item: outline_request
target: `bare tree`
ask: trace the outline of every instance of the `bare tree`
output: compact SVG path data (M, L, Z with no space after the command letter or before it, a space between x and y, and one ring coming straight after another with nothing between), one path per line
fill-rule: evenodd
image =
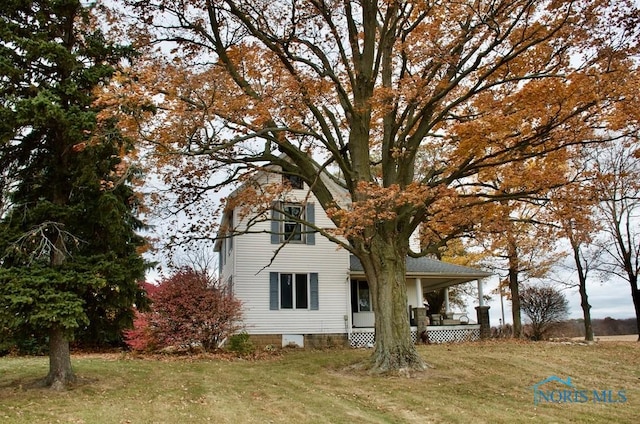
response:
M594 163L598 174L597 183L597 189L600 196L599 211L602 217L603 232L605 236L604 241L601 245L605 253L604 260L601 270L605 276L616 276L628 282L630 287L638 325L640 329L640 290L638 286L638 275L640 271L640 198L640 163L637 156L638 152L637 140L627 140L627 143L621 143L613 146L609 149L599 149Z
M190 249L186 249L181 256L176 259L178 269L188 268L201 275L205 276L209 284L217 286L224 284L223 282L218 281L216 277L218 268L217 256L212 247L206 243L193 243Z
M531 327L531 337L535 340L543 340L552 326L566 318L568 311L568 303L564 294L555 288L549 285L542 286L529 286L520 291L520 306L525 315L529 318Z
M594 334L590 312L591 308L587 291L587 279L590 271L598 266L603 251L595 246L590 247L583 244L575 239L570 239L571 248L578 280L577 285L581 301L581 307L583 312L585 335L585 341L594 341Z
M601 229L597 218L596 207L598 199L588 160L585 156L575 156L574 165L576 172L576 180L573 184L569 184L559 188L552 193L547 207L548 219L559 235L569 243L568 253L573 259L573 263L564 267L566 272L568 268L572 274L570 278L566 278L566 274L557 280L565 286L573 288L577 287L580 297L584 321L585 341L594 341L587 287L587 280L589 273L598 267L603 250L596 244L594 239ZM574 274L578 278L576 283Z

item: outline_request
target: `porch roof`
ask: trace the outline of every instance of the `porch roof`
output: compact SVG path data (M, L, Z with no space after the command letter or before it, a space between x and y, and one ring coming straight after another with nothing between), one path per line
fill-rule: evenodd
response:
M429 291L477 280L491 276L491 273L474 268L465 266L452 264L425 257L415 258L411 257L407 257L406 262L406 276L409 278L420 278L422 285L424 291ZM350 255L350 275L353 277L360 277L364 276L364 269L359 259L355 255Z

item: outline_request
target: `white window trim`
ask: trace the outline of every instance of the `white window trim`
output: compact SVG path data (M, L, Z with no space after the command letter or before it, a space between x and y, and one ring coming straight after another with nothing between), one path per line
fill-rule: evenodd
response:
M283 243L306 244L306 235L304 229L304 224L291 218L287 215L284 212L287 207L295 207L300 208L300 216L297 218L304 221L306 218L306 210L305 205L299 203L287 202L282 203L282 219L280 223L280 234L281 232L280 241ZM285 229L285 225L294 223L293 224L299 228L300 239L288 239ZM296 234L293 231L292 234Z
M278 290L279 310L309 310L311 301L310 294L311 289L310 284L310 275L307 273L290 273L284 272L278 274ZM286 308L282 306L282 275L290 275L292 279L292 307L286 307ZM304 275L306 280L306 307L302 308L297 306L297 299L296 294L297 288L296 275Z

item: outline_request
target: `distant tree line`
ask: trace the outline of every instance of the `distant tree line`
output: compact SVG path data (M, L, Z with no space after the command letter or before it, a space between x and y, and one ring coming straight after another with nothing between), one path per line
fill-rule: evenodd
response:
M609 317L601 319L593 319L592 322L594 334L596 338L600 336L621 335L638 334L638 327L635 318L617 319ZM585 330L583 319L573 319L560 322L551 330L551 337L583 337Z

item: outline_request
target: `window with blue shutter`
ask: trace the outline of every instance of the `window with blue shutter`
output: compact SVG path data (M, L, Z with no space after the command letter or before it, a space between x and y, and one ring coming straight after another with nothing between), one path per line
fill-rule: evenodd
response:
M313 203L307 203L305 210L305 218L309 224L315 225L315 208ZM306 227L306 245L315 245L315 231L310 227Z
M295 274L295 309L307 309L309 303L308 276L305 274Z
M310 310L319 310L319 296L318 277L318 273L310 273Z
M315 245L315 231L310 227L302 225L296 218L304 219L310 224L315 225L315 204L309 203L304 206L300 204L276 202L273 205L271 221L270 235L271 244L277 244L285 242L292 243L304 243L308 245Z
M304 309L313 310L319 310L318 273L303 274L285 273L270 272L269 295L270 310Z
M271 244L279 244L281 241L281 237L280 224L282 220L282 214L279 210L281 206L279 202L274 203L272 211L271 228Z
M278 278L278 272L270 272L270 290L269 294L270 304L270 310L279 310L279 301Z
M302 224L300 223L300 219L303 219L303 209L302 205L296 204L284 204L283 209L284 212L282 222L283 241L298 243L302 242L303 240Z

